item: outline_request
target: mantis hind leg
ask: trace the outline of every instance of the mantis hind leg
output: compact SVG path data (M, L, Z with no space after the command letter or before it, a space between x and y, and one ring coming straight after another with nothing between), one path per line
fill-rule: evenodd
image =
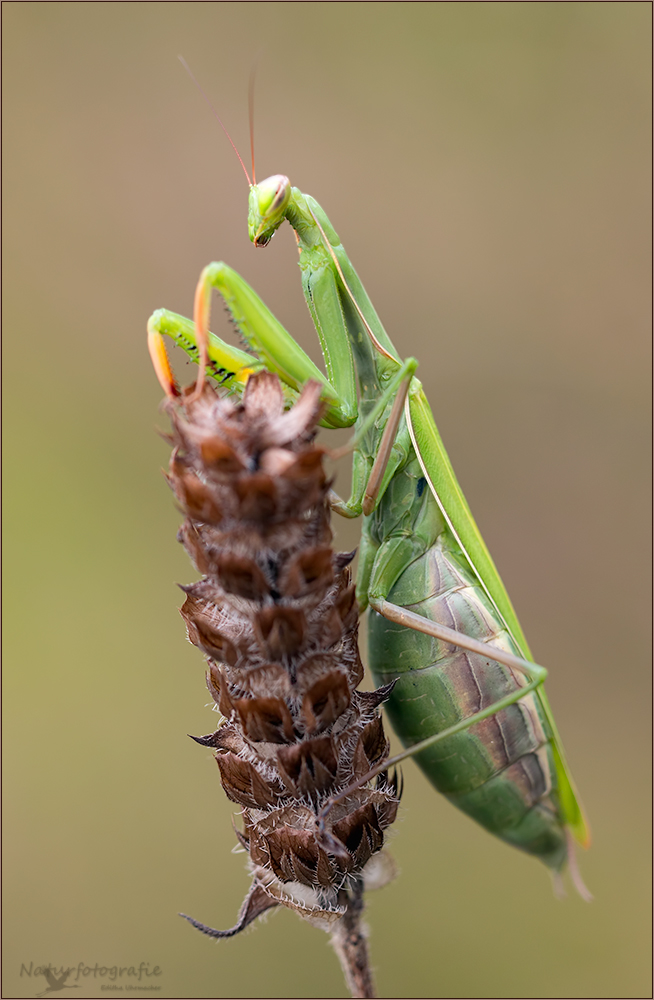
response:
M526 675L528 683L524 686L517 688L484 708L436 733L413 744L401 752L377 765L355 782L335 795L325 804L318 817L318 828L321 834L327 830L325 825L328 814L335 803L349 794L357 787L368 782L411 757L468 729L487 718L507 708L533 692L544 682L547 672L544 668L498 648L489 643L482 642L435 623L381 598L372 597L369 605L388 620L433 636L439 639L501 663Z
M371 597L369 603L371 608L388 620L458 647L483 656L519 672L528 678L530 684L518 690L518 697L512 697L510 704L524 696L531 690L543 683L547 675L547 669L498 647L489 642L483 642L432 621L407 609L379 597ZM483 719L504 707L504 698L484 710ZM464 721L470 724L476 716Z
M491 641L483 641L441 624L387 600L387 595L405 567L411 564L421 554L423 542L418 538L400 533L390 537L374 552L370 553L368 602L371 609L392 623L437 639L445 643L499 663L526 678L527 683L514 689L468 717L443 730L415 743L405 752L405 756L411 756L444 740L449 736L464 731L526 697L542 685L547 675L545 668L496 645Z

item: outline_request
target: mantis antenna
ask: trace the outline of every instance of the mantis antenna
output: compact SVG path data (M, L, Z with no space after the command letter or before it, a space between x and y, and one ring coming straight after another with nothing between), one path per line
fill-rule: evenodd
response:
M242 158L224 123L213 106L209 98L183 57L179 55L179 60L222 128L230 143L239 161L247 179L250 189L253 185L252 181ZM199 368L194 395L196 399L200 397L205 377L205 370L208 359L206 342L198 340L199 354ZM196 325L196 332L199 328L198 317L205 316L208 321L208 303L205 296L205 290L200 283L196 290L194 309L194 314ZM251 99L250 124L250 130L253 174L254 176L254 156L252 124L253 120L253 104ZM253 84L253 78L251 74L251 91Z
M250 131L251 162L252 168L252 184L256 185L255 159L254 146L254 96L256 75L259 62L263 49L260 50L255 59L250 72L248 90L249 131Z
M222 120L213 106L206 93L198 81L183 57L179 54L178 58L193 82L206 102L225 133L243 169L249 185L251 187L253 183L235 144ZM252 125L253 109L251 115L251 141L253 161L253 176L254 174L254 157L253 148Z

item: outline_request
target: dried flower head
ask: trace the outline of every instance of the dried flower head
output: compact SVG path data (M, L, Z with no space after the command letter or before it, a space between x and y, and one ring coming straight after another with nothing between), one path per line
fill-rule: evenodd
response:
M225 794L242 808L243 827L236 836L248 853L253 882L234 927L220 932L187 917L201 931L219 939L239 932L266 910L281 904L338 935L341 919L360 911L362 887L367 879L379 885L391 875L392 867L380 854L385 832L396 816L399 795L395 782L382 773L373 784L359 781L389 754L379 709L389 689L365 693L356 690L364 674L357 645L358 612L349 567L353 554L332 551L327 479L323 467L323 450L313 442L321 412L320 385L308 383L295 406L286 411L278 377L263 371L250 378L241 402L220 398L206 385L199 397L189 392L167 400L173 428L169 482L186 516L179 536L203 579L187 587L183 613L190 641L204 653L208 661L207 686L224 719L215 732L195 739L213 748Z

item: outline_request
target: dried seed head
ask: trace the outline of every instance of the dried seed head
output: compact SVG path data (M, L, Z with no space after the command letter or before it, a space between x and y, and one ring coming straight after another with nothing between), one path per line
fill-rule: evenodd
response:
M225 719L215 733L193 739L214 749L223 787L229 799L242 807L244 829L236 835L249 854L254 882L235 927L223 933L190 921L215 937L236 934L265 910L280 903L323 925L344 916L349 887L360 884L398 810L396 786L379 779L374 788L364 784L333 804L321 835L316 816L334 796L360 779L389 753L378 709L389 690L361 694L356 689L364 674L357 646L358 614L348 566L355 553L333 553L327 496L330 485L322 466L323 451L313 443L321 411L320 385L307 384L296 405L286 412L279 378L264 371L250 378L241 403L219 398L207 384L198 399L187 392L168 401L174 447L167 478L187 517L178 535L203 579L187 587L182 612L190 639L208 658L207 687Z

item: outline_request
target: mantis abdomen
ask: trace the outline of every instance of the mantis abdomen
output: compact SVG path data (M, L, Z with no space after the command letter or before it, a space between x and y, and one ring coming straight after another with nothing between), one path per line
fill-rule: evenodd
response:
M557 778L551 749L552 733L534 692L512 705L416 754L415 760L435 787L453 803L496 836L534 855L556 871L564 865L567 853L565 835L557 799ZM389 579L389 553L406 539L414 546L410 563L401 571L388 592L388 600L427 619L520 656L520 652L472 570L423 479L415 456L391 485L377 510L368 521L363 556ZM370 665L377 684L397 680L387 707L395 730L408 747L477 713L527 683L523 675L505 665L395 623L372 611L369 625Z

